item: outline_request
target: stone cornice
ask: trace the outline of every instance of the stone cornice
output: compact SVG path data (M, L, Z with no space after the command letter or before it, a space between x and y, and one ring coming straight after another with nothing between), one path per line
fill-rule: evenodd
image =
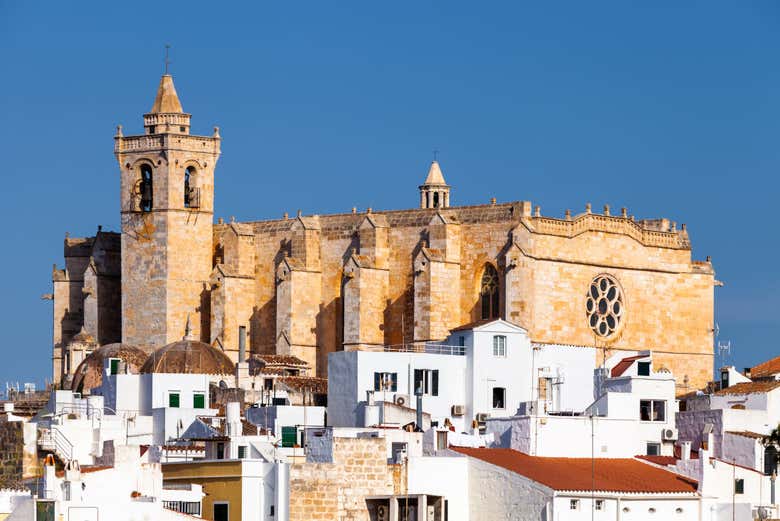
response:
M537 234L572 238L587 232L600 232L624 235L631 237L644 246L657 247L670 249L691 250L690 242L686 231L667 231L653 230L642 226L630 218L586 213L577 216L570 220L545 217L522 218L520 222L531 232Z

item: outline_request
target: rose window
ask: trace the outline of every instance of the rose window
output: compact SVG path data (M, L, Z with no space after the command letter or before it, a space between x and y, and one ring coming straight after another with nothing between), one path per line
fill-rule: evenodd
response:
M611 335L619 328L624 312L624 304L622 291L616 280L607 275L599 275L591 283L586 302L586 312L589 325L596 334L601 337L607 337Z

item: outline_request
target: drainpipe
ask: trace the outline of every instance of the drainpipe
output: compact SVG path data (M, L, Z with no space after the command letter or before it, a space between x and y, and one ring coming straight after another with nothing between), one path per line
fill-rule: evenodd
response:
M422 433L423 429L423 420L422 399L423 393L422 386L418 386L415 390L416 402L416 417L417 431Z

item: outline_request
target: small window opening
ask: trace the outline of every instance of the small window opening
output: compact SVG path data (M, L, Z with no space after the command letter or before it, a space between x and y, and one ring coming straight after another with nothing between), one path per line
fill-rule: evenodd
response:
M149 165L145 164L141 166L141 179L139 189L141 199L140 204L140 210L144 212L148 212L152 210L153 204L153 188L152 171Z
M171 408L179 408L180 406L180 396L179 392L171 392L169 393L168 406Z
M499 387L494 387L492 391L492 397L493 409L504 409L506 405L506 399L505 401L506 393L506 389Z

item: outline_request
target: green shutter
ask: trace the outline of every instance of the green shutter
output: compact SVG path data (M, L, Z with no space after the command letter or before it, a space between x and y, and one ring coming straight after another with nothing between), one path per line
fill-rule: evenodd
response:
M120 360L118 359L111 359L110 362L110 375L114 375L118 374L118 365Z
M196 409L204 409L205 407L205 395L201 393L195 393L193 397L193 407Z
M294 426L283 426L282 429L282 447L293 447L297 442L297 428Z
M180 397L179 393L169 393L169 407L174 408L179 408L180 406Z

